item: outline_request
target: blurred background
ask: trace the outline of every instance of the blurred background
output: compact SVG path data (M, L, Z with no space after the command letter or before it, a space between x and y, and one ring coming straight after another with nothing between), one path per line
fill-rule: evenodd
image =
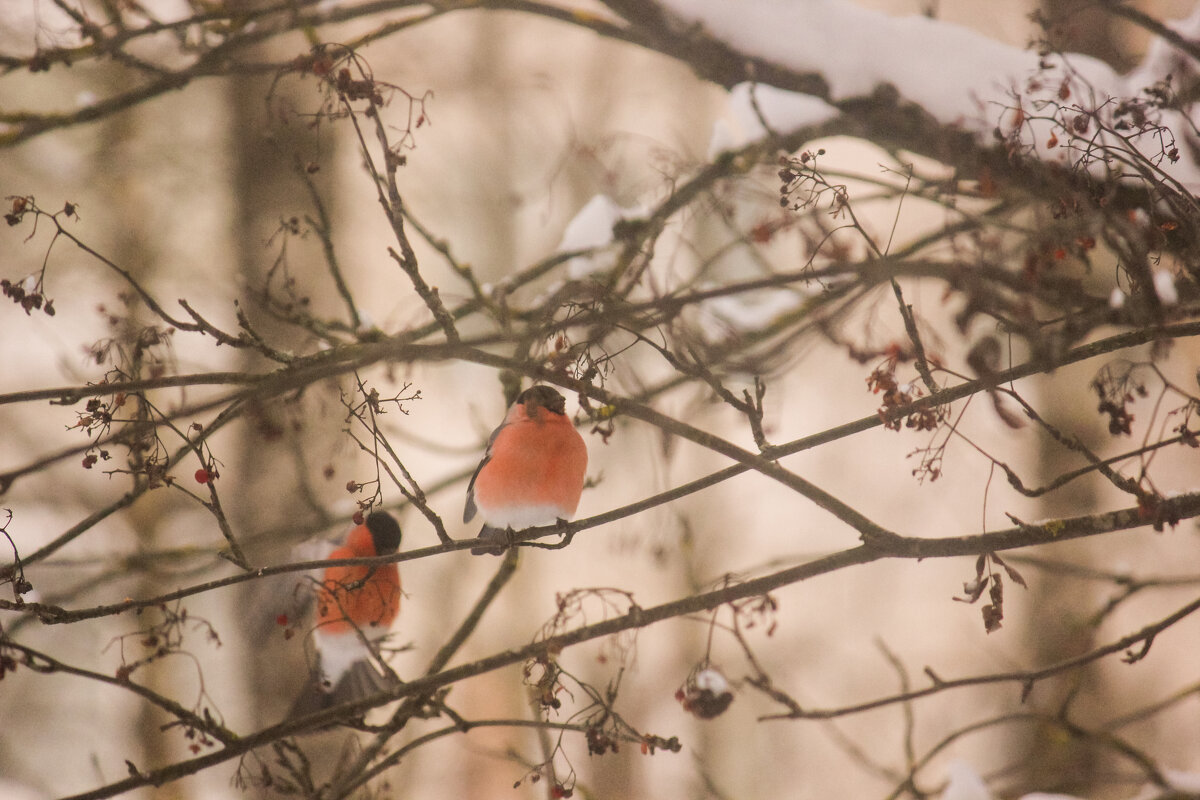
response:
M366 324L391 334L427 320L425 307L386 251L395 243L348 127L314 119L321 102L316 80L264 73L202 79L116 115L44 134L3 151L0 196L31 195L46 210L75 203L77 238L131 274L174 312L177 297L226 330L259 286L291 280L316 314L337 314L341 302L325 271L319 236L290 234L317 219L308 180L323 202L340 264ZM360 48L375 77L425 100L399 180L408 211L489 287L556 251L568 222L596 193L633 207L707 161L714 123L729 118L727 94L676 60L531 14L481 10L450 13ZM1098 797L1132 797L1144 781L1130 763L1039 718L1069 706L1073 722L1101 726L1182 691L1187 699L1111 730L1166 767L1200 772L1196 660L1200 621L1180 622L1135 666L1108 659L1037 685L1023 705L1020 684L983 685L828 721L759 720L782 709L744 685L724 715L707 722L686 714L673 695L706 652L711 614L646 628L627 657L617 709L642 731L681 738L681 753L588 755L581 737L566 736L555 769L576 771L578 796L602 798L888 796L910 767L906 751L926 752L955 731L1005 713L1032 716L952 738L920 773L923 790L940 793L951 760L966 761L1003 794L1053 788ZM973 558L884 562L831 574L774 592L778 612L746 636L767 674L805 707L834 708L926 684L926 666L944 679L1035 668L1083 653L1171 613L1195 593L1197 540L1192 523L1156 535L1143 530L1055 546L1011 559L1030 587L1008 587L1003 628L986 635L977 606L952 600L975 575ZM527 643L555 612L557 594L588 585L630 590L643 608L855 545L855 532L773 482L750 474L581 535L564 551L531 551L454 664ZM253 564L283 563L345 534L355 503L345 484L374 478L372 462L346 435L346 413L335 387L326 384L256 409L212 438L223 505ZM1009 492L1002 475L960 442L949 447L938 481L913 477L926 435L874 429L786 459L785 465L896 532L925 536L967 535L1010 525L1005 513L1030 521L1128 505L1094 476L1038 501ZM144 770L189 756L189 741L131 693L78 677L19 669L0 681L0 776L40 797L65 796L125 777L128 761ZM70 242L26 223L0 238L0 276L16 280L43 267L55 317L0 306L0 391L7 393L96 381L95 342L122 342L122 316L150 320L118 275ZM138 680L189 707L203 697L238 732L278 722L306 675L305 636L286 638L255 584L201 594L184 602L190 617L212 624L185 626L186 651L139 669ZM39 599L77 608L158 594L228 573L213 516L179 491L155 490L26 572ZM485 367L452 362L373 368L367 378L385 393L410 385L422 395L383 418L386 434L457 539L477 533L459 521L467 479L506 406L499 375ZM557 735L496 728L450 736L417 749L387 774L383 797L546 797L547 785L522 780ZM764 423L769 441L784 442L873 414L879 401L864 385L870 369L814 336L793 342L771 365ZM633 421L621 421L610 439L588 434L590 480L578 518L621 506L727 466L722 457ZM1146 49L1146 35L1076 1L997 2L868 2L888 15L930 14L1019 47L1038 34L1029 14L1071 15L1059 45L1128 69ZM402 678L415 677L478 597L498 563L459 552L402 566L405 597L392 664ZM17 552L29 554L120 497L127 483L71 458L18 480L0 499ZM52 627L3 611L5 633L67 662L112 675L142 622L132 614ZM0 76L0 109L58 109L108 95L127 78L127 66L106 62ZM71 407L41 401L0 405L0 472L84 442ZM1020 473L1045 481L1065 470L1063 453L1034 428L1010 429L982 402L963 415L963 430ZM1100 448L1108 435L1088 385L1098 366L1090 361L1020 385L1065 428ZM46 0L0 0L0 51L20 56L69 38L70 22ZM455 685L448 702L473 719L536 717L516 666ZM198 336L178 334L153 352L172 373L260 369L262 362ZM690 214L655 263L663 280L725 242L717 200ZM750 446L745 421L692 385L656 397L655 408ZM231 764L132 796L209 799L268 792L241 787ZM941 335L932 346L949 364L964 358L939 286L912 286L909 300ZM825 140L826 167L875 175L890 156L866 142ZM414 237L424 274L451 308L471 297L469 288L431 247ZM562 655L572 673L602 686L618 672L610 643L591 643ZM667 377L661 363L635 351L612 374L613 389L632 394ZM1195 456L1170 450L1156 457L1156 487L1163 495L1194 488ZM723 199L747 220L777 205L776 181L769 174ZM742 651L718 632L710 658L736 684L749 672ZM314 759L332 764L358 734L338 730L303 739ZM1143 592L1094 620L1123 589L1108 573L1181 580ZM937 209L911 202L900 221L900 241L941 224ZM426 520L412 508L401 511L406 550L438 543ZM387 21L386 14L317 32L321 41L347 42ZM299 32L262 48L262 62L282 62L309 51ZM194 403L216 390L195 386L154 393L163 408ZM900 320L858 310L878 341L905 336ZM893 201L864 207L867 227L884 236L898 212ZM1163 369L1190 386L1196 359L1182 345ZM1192 2L1137 3L1160 20L1189 14ZM386 109L393 131L405 130L411 111L402 97ZM717 269L750 278L761 265L730 256ZM162 17L189 13L179 2L147 2ZM784 240L770 254L784 263L804 256ZM259 314L260 330L286 338L289 329ZM525 291L529 299L553 285L554 274Z

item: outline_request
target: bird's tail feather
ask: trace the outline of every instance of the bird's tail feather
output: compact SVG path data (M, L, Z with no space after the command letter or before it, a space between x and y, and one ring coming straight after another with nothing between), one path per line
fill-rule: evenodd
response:
M313 671L288 714L288 719L315 713L345 703L363 699L393 689L397 684L393 676L381 674L368 660L354 662L331 689L319 671Z

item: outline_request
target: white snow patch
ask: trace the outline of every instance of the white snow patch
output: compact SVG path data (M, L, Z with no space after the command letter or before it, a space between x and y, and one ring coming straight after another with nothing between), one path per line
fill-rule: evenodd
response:
M377 328L377 326L371 314L365 309L359 309L359 333L365 333Z
M709 160L711 160L721 152L734 149L744 142L744 137L736 135L730 124L723 119L718 119L714 122L707 151Z
M1168 769L1164 771L1164 775L1171 786L1174 790L1190 793L1200 793L1200 773L1192 772L1187 772L1179 770Z
M1038 69L1038 55L1007 45L959 25L934 20L922 15L892 16L841 0L741 0L664 0L663 4L688 24L698 24L710 35L747 54L757 55L798 71L820 74L828 83L833 101L870 94L879 84L890 83L943 121L952 121L973 110L972 96L1002 92L1015 82L1021 84ZM1113 80L1112 70L1096 59L1078 57L1077 69Z
M1125 85L1135 89L1152 85L1169 74L1173 76L1173 86L1178 87L1188 75L1193 75L1200 71L1200 64L1188 54L1162 38L1153 38L1141 63L1125 75ZM1200 7L1196 7L1189 16L1169 22L1166 25L1188 41L1200 40Z
M740 332L755 331L765 327L780 315L792 311L807 300L803 295L785 290L762 290L764 291L716 297L704 301L702 305L704 309L729 327Z
M703 670L696 675L695 682L696 687L701 690L708 690L716 694L722 694L730 690L728 681L723 674L713 668L708 668Z
M606 248L613 243L613 227L620 221L643 216L648 212L643 208L630 208L622 207L607 195L597 194L583 206L567 225L556 251L561 253L579 250L596 250L592 254L571 258L567 264L568 276L572 279L580 279L594 272L608 269L614 265L617 255L616 248Z
M1026 111L1038 100L1058 102L1056 94L1065 79L1072 93L1063 106L1081 102L1087 108L1100 108L1111 98L1135 98L1147 84L1162 77L1137 70L1124 77L1097 59L1081 54L1046 57L1046 70L1038 53L1006 44L963 26L919 15L893 16L843 0L661 0L681 27L694 26L746 55L760 57L801 73L816 74L826 81L832 102L869 95L882 84L893 85L904 100L915 102L945 126L958 126L990 144L994 127L1012 125L1013 91L1020 92ZM1048 120L1025 119L1021 138L1032 142L1045 159L1061 157L1063 150L1043 148L1055 126ZM1200 166L1181 148L1179 163L1163 167L1183 183L1200 185ZM1161 122L1182 135L1189 125L1177 112L1163 113ZM1144 147L1147 159L1159 156L1159 139L1147 135ZM1166 56L1156 51L1146 58L1147 69L1164 66ZM1195 15L1179 26L1188 31L1200 27ZM1041 89L1027 91L1029 80L1036 77Z
M1178 295L1174 280L1172 273L1166 270L1159 270L1154 272L1153 279L1153 284L1157 295L1160 301L1165 305L1174 305L1178 303Z
M1178 770L1164 769L1163 774L1168 784L1167 788L1150 785L1146 786L1133 800L1157 800L1164 797L1177 795L1179 793L1200 793L1200 773L1188 772Z
M743 146L768 134L768 127L772 133L785 134L804 127L816 125L838 116L838 110L819 98L758 83L743 82L733 87L729 92L728 106L732 124L719 119L715 124L710 140L709 153L710 158L723 151Z
M950 762L947 769L949 780L946 788L941 796L940 800L991 800L992 796L980 775L970 764L960 760Z

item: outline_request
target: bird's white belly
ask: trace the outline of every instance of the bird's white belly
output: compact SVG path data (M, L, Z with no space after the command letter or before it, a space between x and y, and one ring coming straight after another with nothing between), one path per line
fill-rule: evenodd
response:
M489 507L477 502L477 506L486 525L501 529L511 528L515 531L528 528L554 524L561 518L569 518L570 514L562 506L554 504L520 505L513 505L498 507Z

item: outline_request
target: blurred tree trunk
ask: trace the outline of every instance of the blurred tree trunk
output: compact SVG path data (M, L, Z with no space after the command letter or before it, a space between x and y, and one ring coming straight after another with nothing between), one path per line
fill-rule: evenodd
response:
M1119 71L1125 71L1133 65L1127 42L1119 36L1113 16L1092 0L1043 0L1043 11L1049 22L1048 38L1052 49L1087 54L1106 62Z
M1085 653L1098 645L1097 630L1084 615L1093 605L1094 583L1048 573L1033 576L1026 570L1026 577L1034 577L1026 594L1017 600L1030 609L1029 624L1021 626L1030 666L1052 663ZM1031 737L1026 730L1016 743L1024 750L1017 784L1040 787L1090 797L1106 782L1103 772L1112 757L1094 744L1068 737L1059 726L1048 724L1038 726ZM1051 715L1065 709L1071 719L1088 726L1115 697L1109 697L1099 664L1095 664L1037 684L1030 699L1033 708ZM1065 432L1079 434L1088 448L1102 449L1090 396L1079 397L1078 381L1060 377L1050 390L1078 398L1077 404L1062 403L1064 411L1073 406L1077 414L1056 417L1052 422ZM1069 500L1062 498L1041 502L1037 518L1093 513L1098 506L1097 483L1086 478L1077 480ZM1080 457L1043 435L1038 438L1039 483L1043 484L1080 465ZM1093 562L1098 551L1080 542L1070 542L1042 551L1046 557L1101 568L1106 565Z
M1031 624L1022 627L1031 665L1048 664L1087 652L1098 644L1097 630L1083 614L1092 606L1093 584L1047 573L1030 582L1030 589L1020 601L1031 610ZM1104 773L1111 757L1094 744L1067 736L1057 725L1040 725L1032 736L1022 736L1013 742L1024 753L1013 783L1094 797L1107 782ZM1125 43L1118 38L1111 15L1086 0L1043 0L1043 11L1051 24L1047 32L1052 48L1091 55L1125 71L1132 64ZM1086 726L1117 699L1110 696L1098 665L1091 665L1059 678L1038 683L1030 697L1034 708L1049 714L1065 711L1069 718ZM1075 377L1058 374L1046 392L1076 398L1076 402L1059 402L1060 415L1049 421L1068 435L1079 436L1092 451L1103 450L1102 431L1094 413L1094 399ZM1093 513L1100 506L1096 479L1077 479L1069 495L1057 494L1041 503L1037 518ZM1081 458L1044 434L1039 436L1037 481L1042 485L1079 466ZM1061 544L1043 552L1048 557L1099 568L1106 565L1092 562L1099 551L1080 542Z
M272 341L296 334L264 312L260 296L278 249L267 241L280 229L281 221L308 212L307 199L294 168L300 158L319 151L314 130L294 118L285 125L271 118L265 99L274 76L245 77L227 82L230 159L232 270L242 310L257 333ZM245 535L262 531L286 529L289 523L306 524L305 509L315 511L313 499L306 491L309 464L303 463L302 439L309 431L292 426L286 399L278 398L253 409L238 432L240 447L228 471L235 475L242 504L228 510L235 531ZM262 612L271 619L245 618L235 621L249 638L244 672L255 725L273 724L283 718L309 671L298 640L285 647L282 632L273 627L273 610ZM251 543L246 552L252 566L290 561L296 541L285 536L278 541ZM239 609L265 608L260 587L252 583L239 590ZM263 368L263 357L242 349L238 353L241 369ZM332 163L334 142L330 136L320 143L320 152ZM298 53L262 52L259 57L281 61ZM276 95L285 97L294 85L282 80L275 88ZM319 283L323 275L300 274L299 283ZM307 107L312 97L295 97L295 108ZM279 632L280 636L263 636L263 631ZM305 579L297 575L291 586Z
M140 132L156 127L160 111L145 107L129 114L111 116L99 129L97 151L106 155L94 163L99 173L95 179L108 187L112 207L133 211L122 223L109 226L115 234L110 246L114 262L123 265L141 285L153 291L153 282L165 270L162 245L151 226L142 154L152 146ZM160 729L166 718L155 705L140 703L130 731L130 761L144 769L169 763L181 755L172 745L176 738ZM170 505L162 489L130 507L125 520L136 536L138 552L155 553L172 544L165 526ZM135 302L122 309L117 301L109 307L114 316L126 316L128 321L111 333L120 343L121 350L134 356L120 365L132 380L151 377L136 345L141 325L154 324L156 320ZM154 692L170 697L180 696L179 659L170 657L151 661L137 669L134 679ZM135 572L125 591L133 597L154 597L171 589L159 571L151 566ZM121 449L113 452L113 468L132 470L135 484L145 483L145 475L136 474L144 465L145 451ZM114 637L131 633L137 625L149 622L149 617L113 620ZM136 639L124 658L129 664L149 652ZM158 796L166 800L182 797L180 783L162 787ZM124 409L135 419L147 414L146 405L132 400ZM106 74L114 82L121 80L120 69ZM127 433L138 425L137 421L124 424Z

